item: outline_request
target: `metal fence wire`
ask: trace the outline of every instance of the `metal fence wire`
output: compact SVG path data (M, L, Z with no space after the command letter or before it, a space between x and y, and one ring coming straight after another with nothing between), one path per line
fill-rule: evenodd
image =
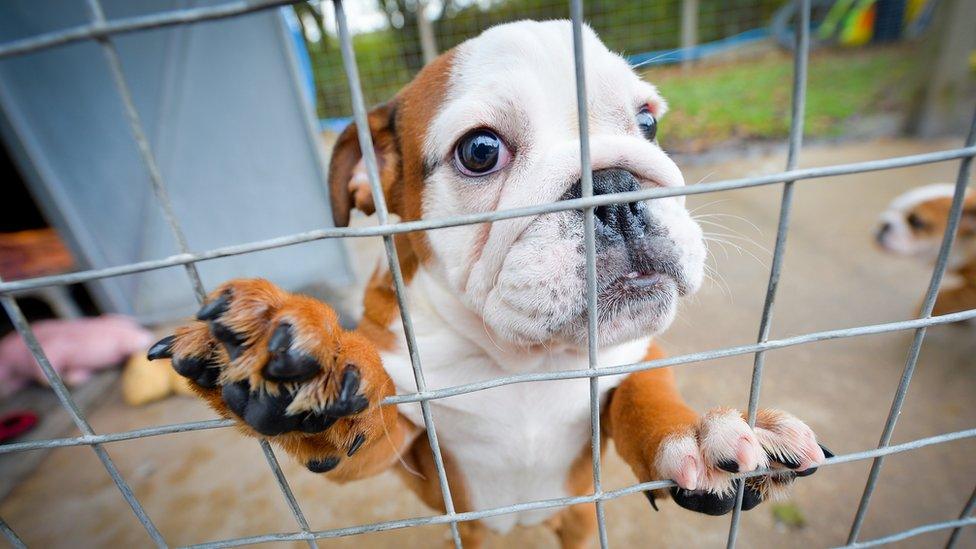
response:
M596 505L601 548L608 547L603 501L648 490L676 486L669 479L645 482L614 490L603 490L600 480L599 402L597 396L601 377L754 353L754 366L748 410L749 424L755 423L766 351L825 340L915 330L903 371L877 448L828 458L824 466L869 459L874 460L845 547L867 547L890 543L938 530L953 530L946 546L953 547L963 527L975 525L976 490L956 519L933 523L870 540L858 538L885 456L976 436L976 428L890 445L891 437L914 371L928 327L976 318L976 309L933 317L932 311L961 215L963 198L976 148L976 113L963 147L925 154L807 169L796 169L802 142L809 39L810 0L801 0L795 35L792 117L786 170L777 174L700 184L682 188L658 188L593 196L588 144L586 96L582 50L583 0L569 1L572 21L582 169L582 198L514 209L390 224L380 185L376 160L366 122L366 111L343 2L332 0L352 108L376 206L378 226L355 228L328 228L200 252L190 252L175 215L120 64L113 37L122 33L221 19L298 2L294 0L245 0L110 21L105 19L99 0L88 0L90 23L0 45L0 59L84 40L95 40L101 45L157 200L181 250L178 255L119 266L0 283L0 302L40 366L82 436L5 444L0 447L0 454L87 444L92 448L155 545L169 546L103 447L107 443L182 432L230 427L231 420L198 421L97 435L46 358L14 296L21 290L69 284L183 265L200 300L205 292L195 267L196 262L329 238L382 236L395 287L418 391L386 398L382 405L420 402L447 512L441 515L402 519L320 531L311 530L267 441L260 445L298 527L295 531L226 539L202 544L195 547L226 547L277 541L304 541L315 548L316 540L432 524L449 524L455 546L461 548L457 523L503 514L589 503ZM435 390L427 390L409 311L404 301L404 283L393 241L395 234L522 217L579 208L585 212L586 292L588 307L588 369L515 375ZM783 190L777 235L757 343L613 367L600 367L597 361L595 267L593 209L598 206L672 196L704 193L782 183ZM778 339L768 339L790 222L794 186L801 181L955 160L960 162L949 219L919 317L915 319L817 332ZM508 384L575 378L589 378L594 492L587 495L526 502L503 507L460 513L455 511L428 402ZM726 546L736 545L743 493L740 483ZM0 517L0 531L14 547L26 547L13 528ZM773 473L767 470L736 474L741 478Z
M357 30L353 28L353 40L357 47L360 76L368 104L376 104L393 96L438 49L447 50L490 26L522 19L546 20L566 17L566 0L537 0L477 2L471 1L437 2L429 0L385 0L378 16L390 24L378 29L365 24ZM675 50L678 45L691 46L686 40L691 40L678 16L684 7L694 5L693 43L705 43L726 39L745 39L768 34L767 24L782 4L782 0L660 0L652 2L602 0L585 3L584 18L612 51L622 52L633 63L673 61L695 56L698 50L693 46ZM315 27L316 40L310 44L311 62L315 69L318 113L322 120L348 116L350 99L347 80L342 76L343 61L333 36L337 35L337 21L326 12L321 14L321 27L307 16L302 22L306 28ZM425 47L423 21L428 21L430 39Z

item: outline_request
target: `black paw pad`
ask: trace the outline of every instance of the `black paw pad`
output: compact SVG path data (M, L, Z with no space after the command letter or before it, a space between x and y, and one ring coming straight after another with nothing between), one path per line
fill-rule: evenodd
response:
M155 360L163 358L172 358L172 345L175 340L175 335L170 335L160 340L151 346L147 353L147 358L150 360Z
M271 356L268 362L262 370L262 375L268 380L278 382L300 382L305 381L315 376L321 371L321 367L315 359L300 351L291 348L292 340L292 326L287 323L281 323L275 330L270 338L268 350Z
M221 370L218 365L214 364L211 366L206 368L197 376L191 379L192 382L201 387L207 389L212 389L218 386L218 382Z
M273 436L298 429L302 421L301 415L286 415L286 409L293 399L292 395L282 390L277 396L264 391L250 392L243 420L260 433L267 436Z
M248 380L226 384L222 386L222 398L232 412L243 419L247 406L250 393L250 386Z
M297 415L286 415L286 409L293 399L292 395L282 391L277 395L273 395L264 391L251 392L249 383L245 380L237 383L227 384L222 387L222 396L225 402L231 410L256 431L266 436L273 436L298 429L302 422L302 417Z
M735 491L728 495L720 495L705 491L690 491L677 487L673 487L670 491L672 497L677 504L682 507L689 510L713 516L720 516L729 513L733 508L735 504Z
M347 365L344 370L340 389L339 400L344 401L350 400L358 392L361 382L361 377L358 368L352 365Z
M172 366L177 373L198 385L205 388L212 388L216 387L220 371L219 364L211 358L193 357L179 357L172 360Z
M337 457L327 457L320 459L314 459L307 462L306 467L311 471L315 473L324 473L333 470L339 463L340 459Z
M790 456L783 454L777 454L771 453L767 451L767 455L771 461L781 464L787 468L792 469L796 469L800 467L801 463L797 460Z
M339 419L339 417L309 412L302 420L299 426L300 430L307 433L318 433L323 431L330 427Z
M743 494L742 511L748 511L759 505L763 500L761 492L754 487L748 480Z

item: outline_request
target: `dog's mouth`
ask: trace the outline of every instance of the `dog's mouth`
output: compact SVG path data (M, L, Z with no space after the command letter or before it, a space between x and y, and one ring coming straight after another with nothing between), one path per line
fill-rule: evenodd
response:
M654 271L647 272L635 271L631 271L617 279L612 285L614 285L633 290L651 290L661 285L666 282L665 278L670 278L669 275Z
M632 270L613 279L598 294L600 299L610 302L628 301L659 298L667 296L675 292L678 287L675 278L671 275L661 271L646 269Z

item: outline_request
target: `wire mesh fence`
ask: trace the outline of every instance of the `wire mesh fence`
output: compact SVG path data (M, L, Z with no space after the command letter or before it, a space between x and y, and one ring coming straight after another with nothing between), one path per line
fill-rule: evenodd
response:
M385 399L383 405L420 402L446 511L440 515L394 520L320 531L312 531L267 441L260 441L266 460L296 523L296 531L226 539L198 545L202 547L226 547L277 541L304 541L314 548L315 540L433 524L449 524L455 546L462 547L457 523L503 514L589 503L596 505L601 547L608 547L603 502L637 492L676 486L672 480L658 480L605 491L601 484L598 387L601 377L705 361L726 356L755 355L748 418L754 424L759 400L765 351L814 342L914 329L914 335L877 448L828 458L824 466L872 459L872 467L845 547L868 547L894 542L937 530L952 530L948 545L955 544L963 527L975 525L976 490L956 519L925 525L871 540L859 540L860 530L886 456L939 444L976 437L976 427L893 445L890 440L903 404L928 327L976 318L976 309L932 317L936 295L943 278L961 216L963 199L976 150L976 113L962 147L932 153L808 169L796 169L802 145L809 39L810 0L801 0L795 34L792 118L786 170L778 174L701 184L682 188L659 188L594 196L589 161L581 24L587 17L600 32L602 23L618 16L636 18L611 2L594 3L594 11L585 11L582 0L571 0L568 5L541 1L536 4L560 17L569 12L573 21L583 198L462 216L390 224L366 119L365 100L356 61L356 45L341 0L332 0L332 14L345 81L376 207L379 224L373 227L324 229L199 252L191 251L182 237L179 221L172 213L164 182L145 136L112 40L121 33L225 18L297 2L251 0L180 10L114 21L106 21L99 0L88 0L91 23L0 45L0 59L81 40L95 40L101 45L139 152L150 177L156 201L163 211L181 251L170 257L55 276L0 283L0 302L82 436L0 445L0 454L87 444L91 447L154 544L161 547L169 546L104 448L104 444L174 433L229 427L230 420L199 421L105 434L96 434L45 356L13 294L26 289L69 284L175 266L184 266L200 301L205 291L194 266L197 262L328 238L383 237L418 390ZM544 214L564 210L584 210L588 315L588 369L522 374L434 390L427 389L409 310L404 301L404 283L393 238L397 234ZM599 366L596 340L594 208L603 205L775 184L784 184L778 229L757 343L611 367ZM918 319L836 329L771 340L769 336L796 184L830 177L947 161L960 161L949 219ZM528 502L469 512L456 512L429 408L430 401L509 384L589 378L594 492L586 495ZM741 483L729 530L727 547L736 545L742 500ZM15 527L0 519L0 531L15 548L25 546ZM470 23L473 30L506 20L503 12ZM754 7L760 14L768 3L744 0L732 4L715 2L715 6ZM735 474L738 479L777 472L762 470ZM727 33L741 23L720 18ZM631 29L620 31L621 41L639 33ZM406 9L406 3L386 2L391 7ZM613 33L602 33L614 49ZM456 4L444 1L443 9Z
M524 19L563 19L567 16L566 3L562 0L466 1L451 0L419 2L415 0L389 0L358 8L364 24L352 29L352 40L356 48L361 80L368 104L374 104L393 96L425 63L419 19L428 21L432 37L429 46L443 52L493 25ZM610 48L635 61L672 60L681 53L672 51L682 45L681 0L650 2L638 0L600 0L584 5L584 18ZM310 51L315 72L319 116L324 119L349 116L350 97L341 57L335 18L325 9L316 23L314 14L302 18L306 29L314 28ZM782 4L781 0L699 0L694 27L694 41L704 43L747 33L751 36L764 33L769 19Z

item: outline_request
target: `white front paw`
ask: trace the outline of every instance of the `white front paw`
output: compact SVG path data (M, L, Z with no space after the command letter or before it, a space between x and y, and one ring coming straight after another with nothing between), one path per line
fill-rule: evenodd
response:
M671 490L672 496L681 507L712 515L726 514L734 506L736 490L740 481L732 478L732 474L770 468L791 470L787 473L747 478L743 506L746 511L768 499L783 497L796 477L811 475L826 457L811 428L792 415L778 410L762 410L758 413L756 427L750 428L739 411L727 408L717 408L704 415L696 424L669 436L660 445L654 464L659 476L672 480L679 486Z

